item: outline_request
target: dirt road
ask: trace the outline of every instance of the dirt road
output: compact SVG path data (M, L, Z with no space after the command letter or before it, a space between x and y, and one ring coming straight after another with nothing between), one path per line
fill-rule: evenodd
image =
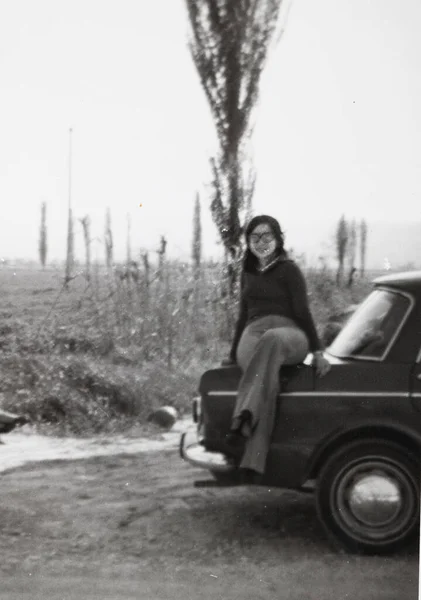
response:
M70 460L34 462L1 473L0 558L0 600L74 600L78 599L125 600L137 599L164 600L225 600L238 599L334 600L349 598L360 600L415 600L418 596L418 553L414 551L387 558L357 557L335 552L328 544L318 522L311 496L262 488L198 489L193 487L194 480L208 475L183 463L178 457L175 434L161 446L134 454L82 457ZM6 452L8 438L0 450Z

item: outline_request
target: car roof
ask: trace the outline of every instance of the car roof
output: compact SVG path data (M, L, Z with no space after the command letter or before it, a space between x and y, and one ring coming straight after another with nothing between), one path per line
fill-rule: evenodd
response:
M386 286L395 287L398 289L412 291L416 291L421 294L421 269L416 271L401 272L380 276L373 280L373 284L376 286Z

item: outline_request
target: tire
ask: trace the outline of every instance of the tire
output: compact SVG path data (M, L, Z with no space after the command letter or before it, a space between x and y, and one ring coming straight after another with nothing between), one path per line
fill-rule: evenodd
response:
M343 447L334 453L322 467L317 481L316 492L317 513L329 537L334 544L350 552L364 554L390 554L416 541L419 535L420 473L420 463L416 456L404 447L389 441L372 439L357 441ZM377 489L370 488L371 499L368 494L369 482L372 487L375 481ZM362 490L365 485L365 496Z

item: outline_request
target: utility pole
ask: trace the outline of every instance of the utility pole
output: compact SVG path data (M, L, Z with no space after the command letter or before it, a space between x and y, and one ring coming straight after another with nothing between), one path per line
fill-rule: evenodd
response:
M72 209L71 200L72 168L72 127L69 130L69 144L68 167L68 219L67 242L65 277L65 286L67 287L72 275L72 271L74 256L74 251L73 245L74 243L73 232Z

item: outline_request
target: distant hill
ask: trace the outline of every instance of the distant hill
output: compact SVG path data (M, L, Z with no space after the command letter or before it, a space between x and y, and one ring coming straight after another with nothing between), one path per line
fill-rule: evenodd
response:
M383 266L386 258L388 260L392 268L413 267L421 268L421 221L409 223L368 223L367 250L367 264L368 268L377 268Z
M390 223L379 221L367 221L367 239L366 268L375 270L384 268L387 260L392 269L399 268L421 268L421 221L404 223ZM328 219L319 223L290 224L286 229L286 244L288 248L292 247L297 254L305 254L308 262L312 264L317 263L319 257L323 256L331 264L336 263L335 236L336 222ZM357 246L357 267L359 267L359 250Z

